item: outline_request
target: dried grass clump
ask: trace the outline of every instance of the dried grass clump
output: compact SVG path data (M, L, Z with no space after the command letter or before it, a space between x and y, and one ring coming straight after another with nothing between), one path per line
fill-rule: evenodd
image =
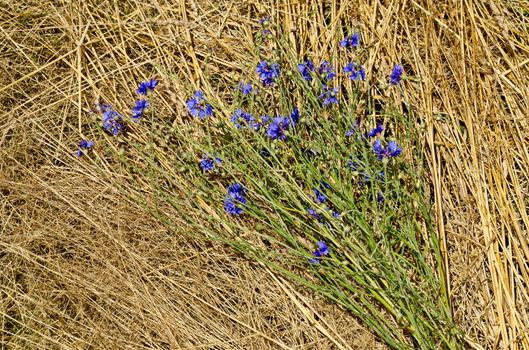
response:
M529 104L528 3L519 1L454 2L450 1L324 1L320 2L160 1L150 3L131 0L70 2L49 0L37 3L5 2L0 17L0 225L0 287L1 343L10 348L183 348L230 349L234 348L373 349L381 346L344 312L310 296L299 294L289 283L215 245L209 246L166 229L123 198L71 155L80 136L91 138L97 125L92 121L94 101L104 100L123 110L130 104L137 81L155 75L165 81L163 106L159 106L159 116L181 128L182 102L187 93L199 85L220 98L247 72L239 63L251 60L252 42L251 23L262 14L269 14L285 28L298 32L302 41L297 49L301 55L309 51L326 58L333 57L344 27L360 26L373 55L365 65L370 72L387 70L393 62L402 62L409 78L404 85L405 101L419 112L417 124L424 129L438 232L443 243L455 318L478 348L529 349L528 241L529 127L527 112ZM109 163L116 176L126 176Z

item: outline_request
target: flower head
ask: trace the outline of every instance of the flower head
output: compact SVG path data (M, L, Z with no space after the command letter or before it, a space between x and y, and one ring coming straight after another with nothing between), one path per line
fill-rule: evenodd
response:
M355 48L359 46L360 38L360 33L356 32L351 35L352 36L346 37L340 41L340 46L345 48L350 47L351 47Z
M247 95L251 93L253 90L252 85L249 83L242 83L242 81L239 85L239 88L243 95Z
M315 198L318 203L325 203L327 201L327 197L325 196L326 195L317 189L315 188L313 189L315 196Z
M290 119L293 127L294 127L298 124L300 116L299 115L299 111L297 107L294 107L293 111L291 112Z
M380 123L378 123L376 128L373 129L366 134L367 137L373 137L377 136L382 133L382 132L384 129L382 124Z
M276 63L269 64L266 60L262 60L258 65L256 69L256 72L259 76L264 86L269 86L273 85L276 79L280 77L280 72L279 65Z
M338 100L337 96L338 92L338 88L337 87L333 88L325 85L324 84L322 92L319 96L319 98L323 100L323 106L326 106L330 104L338 104Z
M345 134L346 137L350 137L354 135L360 124L360 120L358 118L353 124L353 125Z
M348 63L344 68L344 73L349 74L349 79L352 80L365 80L366 78L365 72L364 68L360 65L356 63L352 62L353 63Z
M403 66L399 64L396 64L393 68L391 74L389 78L389 82L391 85L395 85L399 84L400 80L401 80L401 76L403 72Z
M381 160L384 158L391 158L396 157L401 154L402 150L402 148L398 146L396 142L395 141L391 141L389 142L387 147L385 149L382 145L381 141L378 139L374 142L373 146L373 150L379 160Z
M85 151L92 149L94 145L94 141L90 140L81 140L78 145L79 146L78 150L73 153L78 157L81 157L84 153L85 155Z
M308 58L305 62L298 64L298 68L300 72L306 81L312 81L312 80L311 72L313 72L315 68L313 61L309 59Z
M313 208L309 208L307 211L308 214L314 218L317 219L318 222L322 223L323 221L323 216L314 209Z
M143 95L148 95L146 94L150 91L154 91L154 90L158 84L158 80L154 79L152 79L150 80L145 82L141 82L139 85L137 90L136 90L138 94Z
M276 139L285 140L286 136L285 131L287 131L290 127L291 123L291 119L286 117L275 117L272 122L268 127L267 130L267 134L270 138L275 140Z
M235 183L230 185L227 190L227 194L224 201L224 207L226 212L230 215L241 215L244 210L236 205L244 204L243 205L247 203L247 199L245 197L245 190L243 186L239 183Z
M334 71L334 67L327 61L323 61L320 65L318 71L323 81L332 81L336 75Z
M204 157L200 160L199 164L201 169L205 172L206 172L210 171L214 169L216 163L220 165L222 162L221 158L217 157L213 157L215 158L213 159L206 155L204 155Z
M309 260L309 261L314 264L318 264L320 262L321 258L326 256L330 253L330 249L325 241L318 241L317 244L318 248L312 254L316 257Z
M113 110L110 109L103 113L103 127L106 131L115 136L121 132L124 128L124 126L122 123L122 119L123 119L122 115L117 112Z
M196 91L192 98L185 103L191 115L195 117L199 117L200 119L204 119L209 116L213 115L213 107L204 100L203 93L200 91Z
M148 101L143 99L139 99L141 100L136 101L134 108L132 110L132 116L131 116L134 122L137 122L142 116L144 112L144 111L149 105Z

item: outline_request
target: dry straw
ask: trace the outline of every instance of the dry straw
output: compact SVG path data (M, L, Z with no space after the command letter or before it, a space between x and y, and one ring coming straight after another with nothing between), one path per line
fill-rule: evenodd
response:
M431 189L438 233L441 238L454 317L467 333L469 344L478 349L529 349L528 241L529 129L528 3L520 1L299 1L279 2L223 1L146 1L77 1L5 2L0 13L0 216L0 344L15 349L141 348L226 349L268 348L339 349L384 348L342 311L295 289L288 282L227 252L220 246L208 246L171 235L91 172L94 163L74 161L72 154L79 137L93 138L94 101L104 100L125 111L137 82L154 75L175 85L164 85L160 117L180 128L187 80L220 98L246 73L237 62L246 62L253 46L251 24L264 13L302 38L296 49L302 54L313 51L322 57L334 57L343 28L361 27L364 43L369 44L370 60L365 65L368 72L386 71L392 62L403 62L408 78L404 84L405 99L418 113L417 127L424 131L425 153L430 165ZM125 169L113 168L115 178L126 177ZM213 87L204 72L217 78Z

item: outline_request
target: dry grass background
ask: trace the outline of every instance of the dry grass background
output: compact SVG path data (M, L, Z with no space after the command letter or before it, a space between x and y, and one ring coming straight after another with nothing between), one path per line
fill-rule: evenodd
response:
M404 84L405 98L417 112L424 135L439 234L444 244L454 316L478 349L529 349L529 247L528 243L529 125L527 114L529 103L529 3L525 1L326 1L322 2L205 0L33 1L0 2L0 267L0 344L7 349L99 349L114 348L201 349L376 349L385 347L346 313L219 246L188 239L184 233L170 232L90 171L90 164L71 156L79 137L95 138L94 113L90 111L98 97L125 111L137 82L153 75L164 81L157 108L162 119L178 127L183 111L182 102L193 84L221 97L247 72L243 64L253 60L251 26L262 14L268 14L302 40L299 53L314 52L319 58L335 56L342 26L359 26L370 51L369 72L387 71L393 62L403 62L409 79ZM324 26L323 12L331 16Z

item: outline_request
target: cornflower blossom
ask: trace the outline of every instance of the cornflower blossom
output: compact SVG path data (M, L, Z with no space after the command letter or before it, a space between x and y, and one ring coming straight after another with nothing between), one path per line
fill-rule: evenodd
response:
M346 37L340 41L340 46L345 48L350 47L351 47L355 48L359 46L360 38L361 38L360 33L356 32L351 35L352 36Z
M315 67L313 61L309 59L308 58L305 62L298 64L298 69L304 78L305 80L309 82L313 80L312 75L311 77L311 72L314 72Z
M266 16L259 20L259 24L261 25L262 32L260 33L264 36L268 36L267 35L271 34L271 32L268 28L270 25L271 18L270 16Z
M103 128L108 132L114 136L118 134L124 129L124 125L122 123L123 116L117 112L109 108L103 114Z
M256 121L256 118L249 113L245 112L241 109L237 109L231 117L230 120L234 124L237 129L241 129L243 124L244 124L248 125L252 130L259 131L261 124Z
M199 164L201 169L205 172L206 172L214 170L215 164L215 163L219 164L223 163L222 162L221 158L217 157L216 156L214 160L206 155L200 160Z
M204 100L203 93L200 91L196 91L192 98L185 103L191 115L195 117L199 117L201 119L205 119L213 114L213 107Z
M300 119L299 112L299 111L297 107L295 107L292 112L290 116L291 122L292 122L292 126L295 127L299 122L299 117Z
M274 140L276 139L285 140L286 136L285 132L290 128L291 122L291 118L287 117L275 117L272 122L268 127L267 130L267 134L270 138Z
M315 188L313 189L315 196L315 200L319 203L325 203L327 201L327 197L325 196L326 195L317 189Z
M323 81L331 81L335 78L336 74L334 71L334 67L327 61L323 61L320 65L318 71Z
M402 72L403 74L403 66L399 64L396 64L393 68L389 78L389 81L390 85L396 85L400 83Z
M323 216L314 209L313 208L309 208L307 211L308 214L316 219L317 219L318 222L322 223L323 221Z
M81 140L78 145L79 146L78 150L74 153L77 157L80 157L85 154L85 152L93 148L94 144L94 141L90 140Z
M269 64L266 60L262 60L258 65L256 69L256 72L259 76L262 82L263 86L269 86L273 85L275 81L280 75L280 69L278 64L276 63Z
M324 84L322 92L319 96L319 98L323 100L323 106L326 106L330 104L338 104L338 100L337 96L338 92L338 88L336 87L332 88L325 85Z
M353 63L348 63L344 68L344 73L349 74L349 79L352 80L365 80L366 78L365 72L364 68L360 65L356 63L352 62Z
M239 88L243 95L247 95L250 94L253 90L253 88L251 84L249 83L242 83L242 81L239 85Z
M132 116L131 116L134 122L138 122L139 120L142 116L145 110L149 105L148 101L143 99L139 99L141 100L136 101L135 105L132 110Z
M387 146L387 148L383 147L381 142L378 138L374 143L373 146L373 150L374 152L377 156L378 160L381 160L385 158L389 158L396 157L401 154L402 150L402 148L398 146L396 142L394 141L390 141Z
M345 134L346 137L350 137L354 135L356 132L360 124L360 121L357 119L354 123L353 125Z
M236 205L244 204L243 205L247 203L247 199L245 197L245 192L244 188L241 184L235 183L230 185L227 190L227 194L224 201L224 207L226 212L230 215L241 215L244 210Z
M142 82L140 83L136 92L141 95L147 95L149 91L154 91L154 90L158 84L158 80L154 79L151 79L151 80L144 82Z
M377 136L382 133L384 129L382 124L380 123L378 123L377 126L366 134L367 137L373 137Z
M315 258L310 259L309 262L313 264L319 264L322 257L323 257L327 256L330 252L330 250L328 246L325 241L318 241L317 244L318 248L313 252L313 254Z

